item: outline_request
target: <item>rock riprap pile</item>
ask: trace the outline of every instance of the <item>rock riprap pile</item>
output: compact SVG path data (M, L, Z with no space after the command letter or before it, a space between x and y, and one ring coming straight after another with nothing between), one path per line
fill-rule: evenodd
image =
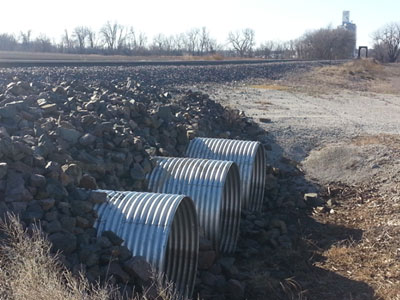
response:
M111 275L114 282L123 286L142 285L148 278L144 275L147 267L136 257L132 258L129 250L122 244L122 240L111 232L105 232L98 239L93 225L97 216L92 206L106 201L106 193L92 191L96 189L143 191L146 185L145 177L153 168L150 157L155 155L168 156L182 156L190 139L196 136L242 138L260 133L260 129L240 112L225 109L204 94L188 91L177 94L172 94L161 88L137 82L134 78L106 81L107 74L98 75L101 80L95 78L59 81L73 76L75 69L64 74L62 69L57 73L52 71L41 75L31 69L33 81L24 81L28 77L25 70L11 70L0 72L0 89L0 214L11 212L18 214L27 227L39 220L55 251L61 250L63 262L74 271L84 270L90 280L105 279L106 274Z
M134 67L124 66L115 67L111 66L93 67L39 67L7 69L0 69L0 73L4 73L0 78L0 86L6 85L11 82L17 72L19 80L26 82L33 82L36 84L42 84L45 82L51 82L56 85L66 81L78 80L83 82L92 81L99 82L104 81L114 85L124 80L128 77L134 78L136 82L147 85L148 83L159 86L172 85L195 85L199 83L217 83L236 82L253 78L260 78L277 79L289 73L299 71L304 71L316 66L321 66L327 64L339 63L332 61L317 61L313 62L296 62L253 64L244 64L236 65L232 64L220 65L186 66L138 66ZM15 87L15 92L19 89Z

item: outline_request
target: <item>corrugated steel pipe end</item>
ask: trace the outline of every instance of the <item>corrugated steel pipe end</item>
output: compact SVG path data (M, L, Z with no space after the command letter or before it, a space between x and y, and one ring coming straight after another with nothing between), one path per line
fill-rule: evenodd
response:
M241 179L242 198L242 208L253 211L261 211L262 209L264 198L265 176L266 166L265 151L263 145L257 141L249 141L225 139L213 138L196 138L191 140L186 151L186 157L233 161L238 165Z
M223 253L232 253L235 251L239 234L240 228L241 206L240 176L238 165L232 162L226 176L223 193L222 200L221 214L220 218L221 222L220 229L220 243L219 250Z
M131 251L133 256L143 256L157 271L166 276L167 280L173 282L177 290L182 296L190 297L193 291L196 277L198 256L199 238L198 221L195 206L192 200L188 197L180 195L135 192L101 191L108 193L107 202L95 205L95 209L99 216L94 225L99 236L105 231L112 231L124 240L123 244Z
M261 211L263 207L265 189L266 171L266 154L264 146L259 142L257 142L256 153L252 171L250 189L250 199L251 199L248 203L248 209L252 211Z
M227 161L187 158L154 157L153 159L157 165L148 176L149 190L156 192L182 194L187 195L192 198L195 204L198 216L200 228L204 233L205 237L211 241L215 250L224 253L231 253L235 251L239 232L241 209L241 198L239 169L234 162Z

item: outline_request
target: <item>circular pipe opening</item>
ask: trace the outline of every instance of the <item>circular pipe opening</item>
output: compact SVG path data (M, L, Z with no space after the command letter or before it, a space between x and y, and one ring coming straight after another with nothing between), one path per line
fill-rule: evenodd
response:
M221 238L219 248L220 252L226 253L230 253L234 251L236 247L239 232L241 209L240 178L239 170L236 164L232 163L232 164L226 176L222 198L220 217L220 236Z
M258 144L252 169L250 184L249 206L248 208L253 211L261 211L263 204L264 197L265 179L265 153L264 148L262 144Z
M199 241L198 236L198 230L197 217L195 212L195 208L191 199L185 196L182 200L176 211L170 230L166 249L165 262L163 270L166 275L167 279L175 283L176 289L186 296L190 297L193 291L196 276L198 255L198 245Z
M191 199L182 195L153 193L131 192L101 191L108 193L107 202L95 205L95 209L99 216L94 225L99 237L103 231L111 230L124 240L124 244L131 251L133 256L143 256L159 272L166 276L169 281L174 283L177 291L183 296L190 297L193 290L197 268L199 235L197 215L195 205Z
M182 158L155 157L156 166L148 177L149 189L154 192L159 192L177 194L183 194L192 198L195 204L201 230L203 230L206 238L212 241L215 250L223 252L233 252L235 248L237 239L241 208L240 179L240 174L237 165L231 161L210 160L206 159Z

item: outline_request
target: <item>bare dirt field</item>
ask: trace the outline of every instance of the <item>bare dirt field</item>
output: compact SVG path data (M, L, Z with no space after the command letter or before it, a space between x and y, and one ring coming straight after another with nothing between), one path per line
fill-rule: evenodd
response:
M276 81L255 80L239 85L200 85L195 87L210 94L211 98L225 105L241 110L258 121L268 134L264 138L272 145L269 153L270 165L279 167L290 174L291 192L318 192L322 201L305 215L293 209L293 214L300 237L292 252L274 258L279 266L292 276L286 279L286 284L279 283L287 298L277 295L278 299L400 299L400 97L400 64L381 65L371 60L350 62L342 66L331 66L314 69L310 72L298 73ZM260 271L266 266L259 262L250 267L250 262L242 263L241 267ZM271 265L271 259L264 258Z

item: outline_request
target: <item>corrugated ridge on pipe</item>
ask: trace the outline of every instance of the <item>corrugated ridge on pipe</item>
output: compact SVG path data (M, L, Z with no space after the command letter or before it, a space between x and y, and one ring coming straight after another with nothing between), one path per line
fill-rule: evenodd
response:
M181 195L136 192L102 191L107 193L108 202L94 206L99 216L94 226L99 237L105 231L112 231L124 240L124 244L131 251L133 256L143 256L155 268L166 275L169 280L175 283L177 290L184 295L190 296L193 291L197 268L199 235L197 215L193 201L188 197Z
M193 158L203 158L212 159L233 161L238 165L241 179L243 204L242 208L254 211L260 211L262 208L264 195L265 181L265 172L266 166L264 146L260 142L254 141L247 141L226 139L210 138L196 138L191 140L186 151L186 156Z
M215 250L225 253L230 253L234 251L236 247L239 231L241 207L240 180L239 171L237 166L234 162L214 160L185 158L155 157L156 166L148 177L148 186L150 191L157 192L180 194L187 195L192 198L196 206L200 227L203 231L206 238L212 241Z

